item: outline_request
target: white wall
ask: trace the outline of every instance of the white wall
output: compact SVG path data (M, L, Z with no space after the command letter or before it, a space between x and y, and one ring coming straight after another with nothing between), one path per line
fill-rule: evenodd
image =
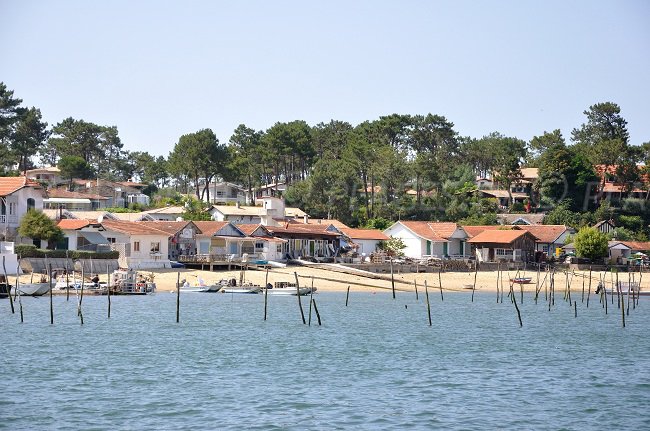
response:
M377 244L381 241L380 240L360 239L355 239L352 241L360 246L357 250L358 254L365 253L367 257L372 253L376 251Z
M426 251L426 242L417 236L400 224L396 223L384 231L384 234L390 237L399 238L403 241L406 246L406 248L402 250L405 256L419 259Z

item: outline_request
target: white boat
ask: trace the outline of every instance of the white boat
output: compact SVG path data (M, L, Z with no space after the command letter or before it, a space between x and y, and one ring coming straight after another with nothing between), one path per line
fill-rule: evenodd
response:
M185 283L181 286L180 290L181 292L192 293L198 292L205 293L215 293L221 291L222 287L228 284L228 280L222 280L218 282L210 284L206 283L199 279L200 282L194 285L190 285L189 283Z
M113 272L110 288L110 295L143 295L155 293L156 285L153 280L153 274L148 275L139 273L133 270L119 269ZM103 293L107 293L108 289L105 289Z
M256 294L263 290L261 286L250 283L245 283L241 285L228 285L222 287L221 291L225 293L240 294Z
M67 282L64 276L63 278L59 278L54 287L56 289L64 290L68 288L73 289L79 289L81 288L81 284L79 281L75 281L71 278L69 278Z
M42 296L50 291L50 283L29 283L27 284L20 284L18 288L20 295L29 296ZM11 287L11 294L15 296L15 287Z
M298 289L295 283L283 282L276 282L275 286L271 288L272 287L267 286L267 293L270 295L289 295L298 296ZM304 295L308 295L317 290L315 286L313 289L310 287L301 287L299 290L301 296Z
M640 284L637 282L619 282L620 288L620 295L626 295L629 293L635 296L650 296L650 291L641 290ZM618 295L617 289L615 288L609 288L607 293L614 296Z

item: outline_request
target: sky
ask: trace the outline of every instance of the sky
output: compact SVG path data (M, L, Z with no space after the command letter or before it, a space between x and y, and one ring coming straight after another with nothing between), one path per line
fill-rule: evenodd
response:
M479 138L494 131L526 140L558 128L566 138L587 119L583 112L596 102L617 102L627 123L632 145L650 141L650 0L604 1L599 0L389 1L174 1L0 0L0 79L27 106L37 106L50 126L70 117L106 126L116 126L126 149L167 156L181 135L210 127L221 141L226 143L239 123L263 131L277 122L304 120L312 126L332 119L358 123L392 113L444 115L460 135Z

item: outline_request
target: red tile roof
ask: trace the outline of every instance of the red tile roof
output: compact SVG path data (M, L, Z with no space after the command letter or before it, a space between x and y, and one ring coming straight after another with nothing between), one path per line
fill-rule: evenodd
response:
M526 231L517 229L515 230L486 230L467 241L470 243L479 243L502 244L510 244L521 237L528 234L535 238L533 235Z
M61 229L66 230L77 230L85 227L89 225L90 221L83 219L63 219L58 222L57 226Z
M191 222L187 221L138 221L137 223L159 230L170 235L171 236L175 235L184 229Z
M348 237L353 240L357 239L360 240L390 240L381 230L375 229L364 229L344 228L339 229Z
M25 187L41 188L40 184L30 179L20 176L22 177L0 177L0 196L7 196Z
M195 221L194 223L200 230L202 235L213 236L220 230L230 222L222 221Z
M538 242L545 243L553 243L561 235L568 229L566 225L519 225L518 227L519 229L528 231L538 238Z
M517 229L518 226L510 225L479 225L475 226L462 226L463 228L470 238L472 238L476 236L484 231L489 230L510 230Z
M645 251L650 251L650 242L630 241L621 241L621 243L628 247L635 252L638 251L644 252Z
M47 191L48 196L52 198L67 198L80 199L103 200L107 200L110 198L95 194L75 192L62 189L51 189Z
M132 235L143 235L170 236L170 235L158 229L147 226L141 222L120 221L108 220L102 221L102 225L105 229Z
M447 241L459 226L455 223L449 222L438 222L416 221L400 221L401 224L406 227L417 235L425 239L433 241Z
M236 227L242 231L245 235L250 236L261 226L263 226L259 224L236 224Z
M345 228L350 228L342 222L336 219L319 219L313 218L315 219L308 218L307 224L312 225L326 225L324 226L332 225L338 229ZM294 224L305 224L303 219L297 218L297 219L289 221L289 223Z
M341 235L337 232L328 231L327 229L330 225L292 224L288 223L283 226L278 227L274 226L267 226L268 230L274 235L283 234L311 234L331 236L339 236Z

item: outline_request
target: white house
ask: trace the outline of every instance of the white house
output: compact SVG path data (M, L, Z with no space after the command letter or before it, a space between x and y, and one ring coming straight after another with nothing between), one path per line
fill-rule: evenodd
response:
M53 186L64 183L66 181L62 179L59 168L55 166L49 166L47 167L38 168L26 171L25 176L29 179L40 182L43 182Z
M172 267L168 258L168 242L169 234L160 230L150 227L138 222L104 220L101 224L104 230L103 234L111 244L111 248L120 252L120 265L124 267L135 269L158 268Z
M43 210L43 190L39 183L24 177L0 177L0 235L3 240L16 240L18 227L22 218L29 209Z
M221 257L217 260L232 260L236 258L240 258L243 253L242 249L245 249L243 242L254 243L256 239L250 238L236 226L230 222L218 221L193 221L201 233L196 235L197 255L210 255L214 257Z
M253 241L243 243L242 253L254 254L259 259L274 261L283 260L283 246L287 241L283 239L274 237L268 229L264 225L246 224L240 224L235 226L249 237L253 239Z
M260 224L262 215L264 213L264 209L260 206L242 206L237 204L235 205L213 205L209 210L213 221L226 222L231 222L235 224Z
M166 206L168 207L157 208L141 212L147 215L154 220L169 221L175 221L179 218L183 218L185 211L185 206Z
M279 226L287 221L302 220L308 215L298 208L286 207L282 199L273 197L265 197L258 199L259 206L223 205L213 205L209 211L213 221L228 221L234 224L261 224L265 226Z
M82 219L63 219L58 222L57 226L62 230L65 236L63 243L57 245L57 249L89 251L110 251L110 242L106 237L102 235L103 228L99 222Z
M384 231L384 234L390 237L399 238L403 241L406 247L403 251L406 256L418 259L430 257L463 257L467 256L469 251L465 244L468 238L467 233L457 223L445 222L409 221L398 221Z
M246 190L241 186L227 182L216 182L210 184L208 189L210 197L208 202L207 196L203 199L207 202L218 205L224 205L230 203L246 204Z

